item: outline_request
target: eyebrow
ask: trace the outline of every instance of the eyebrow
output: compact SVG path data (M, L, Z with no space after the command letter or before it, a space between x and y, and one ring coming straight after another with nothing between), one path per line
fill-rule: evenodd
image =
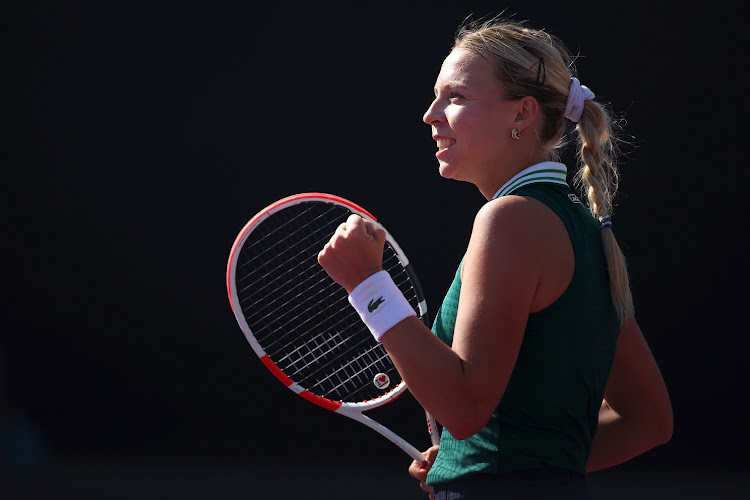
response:
M449 81L443 84L441 88L446 89L452 89L467 90L470 88L466 84L458 81ZM435 95L439 94L438 93L438 88L437 86L433 88Z

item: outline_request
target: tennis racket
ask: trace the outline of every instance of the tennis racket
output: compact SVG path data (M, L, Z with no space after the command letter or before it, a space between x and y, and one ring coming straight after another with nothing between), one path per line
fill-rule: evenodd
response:
M420 463L425 459L421 452L391 430L362 413L392 402L406 390L406 385L382 345L376 341L349 302L346 290L330 278L317 261L318 254L341 224L353 213L376 222L375 217L360 206L338 196L321 193L304 193L282 199L264 208L247 223L234 241L227 267L227 287L232 310L244 335L265 366L286 386L304 399L370 427L391 441ZM382 263L422 321L428 325L426 301L416 276L405 254L387 230ZM439 442L436 423L429 413L425 412L428 431L434 445Z

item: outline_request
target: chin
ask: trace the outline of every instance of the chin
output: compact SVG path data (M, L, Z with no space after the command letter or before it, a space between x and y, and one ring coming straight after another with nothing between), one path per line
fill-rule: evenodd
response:
M467 180L461 174L461 170L455 165L447 164L441 162L439 168L439 172L441 176L446 179L454 180L459 181L463 181Z
M443 178L450 179L454 179L456 172L454 168L449 164L444 163L440 161L439 169L439 173Z

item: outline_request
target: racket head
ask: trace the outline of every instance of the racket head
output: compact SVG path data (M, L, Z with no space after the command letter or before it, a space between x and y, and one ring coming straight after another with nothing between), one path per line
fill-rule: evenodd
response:
M302 193L279 200L260 211L241 230L234 242L227 265L227 291L234 315L247 340L266 367L287 387L304 398L329 410L343 412L350 410L363 411L388 403L402 394L406 386L382 345L376 341L349 303L346 291L329 277L317 261L318 255L340 224L352 214L377 222L374 216L359 205L338 196L324 193ZM386 229L383 265L423 322L428 325L426 301L412 267L401 248Z

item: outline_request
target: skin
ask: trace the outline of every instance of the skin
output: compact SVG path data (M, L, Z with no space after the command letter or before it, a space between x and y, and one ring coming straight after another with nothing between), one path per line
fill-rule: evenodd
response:
M416 400L459 440L469 437L484 427L503 395L520 349L528 315L552 304L566 289L574 273L574 253L565 226L549 207L535 199L511 195L487 202L477 213L462 270L462 287L452 348L446 345L414 316L394 325L381 340ZM503 98L502 88L495 76L492 64L476 53L457 48L446 58L436 81L435 99L423 117L438 144L439 173L446 178L470 182L489 200L506 181L525 168L548 159L547 152L538 140L536 132L543 120L537 101L530 97L510 101ZM591 470L622 462L668 439L671 434L671 405L661 376L635 320L630 318L624 324L600 417L600 429L594 442L589 466ZM385 233L378 225L353 214L336 232L317 258L329 275L350 293L363 280L380 270ZM424 464L414 462L409 469L425 491L431 492L424 479L439 450L436 446L426 451ZM516 128L522 138L513 140L510 132Z
M534 127L539 116L538 102L530 97L512 101L503 99L502 90L495 76L493 67L485 58L471 51L455 50L444 61L435 86L435 98L422 119L432 128L432 136L436 141L443 139L456 142L438 151L439 171L444 178L470 182L477 186L487 200L513 175L524 168L548 159L546 150L537 142ZM512 139L510 131L515 128L520 132L521 140Z

